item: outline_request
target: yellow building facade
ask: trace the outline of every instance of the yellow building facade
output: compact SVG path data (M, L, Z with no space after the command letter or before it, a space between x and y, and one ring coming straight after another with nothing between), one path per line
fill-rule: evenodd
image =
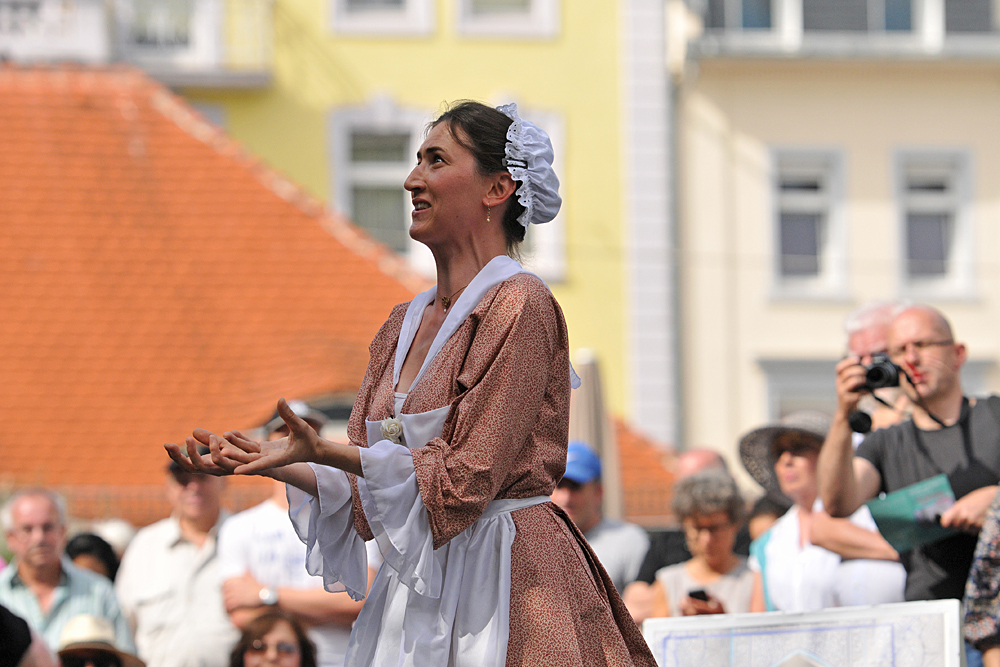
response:
M241 89L209 86L179 87L182 93L264 161L413 260L417 267L432 275L429 253L405 237L410 205L401 187L426 124L451 101L469 98L495 103L517 102L522 116L539 124L553 136L564 205L555 223L529 229L525 264L547 280L566 313L572 349L590 348L600 361L611 411L621 414L633 413L632 398L647 391L632 384L630 281L645 280L628 273L630 254L655 242L648 233L640 238L626 226L637 208L657 218L632 185L632 170L654 179L662 200L667 181L654 169L643 168L644 161L666 165L664 141L649 142L642 125L665 126L665 99L643 100L642 87L652 84L665 91L662 63L663 3L644 0L593 3L562 0L407 0L372 2L361 0L276 0L273 4L273 67L269 85ZM672 374L653 372L654 383ZM657 337L669 328L658 326Z

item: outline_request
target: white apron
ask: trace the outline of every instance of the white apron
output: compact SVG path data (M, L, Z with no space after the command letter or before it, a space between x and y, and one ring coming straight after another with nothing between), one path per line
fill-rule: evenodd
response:
M509 630L511 550L516 531L510 512L548 501L548 496L492 501L474 524L435 551L425 507L418 489L410 448L418 448L440 435L451 406L416 414L396 414L403 427L402 445L383 438L380 421L366 421L369 448L360 448L363 475L357 481L362 506L384 561L352 633L345 666L501 666L505 664ZM364 599L367 582L367 566L364 542L354 529L351 513L351 492L346 472L310 463L317 477L318 498L288 486L289 514L299 536L307 545L307 571L323 578L327 591L347 591L354 600ZM493 286L523 271L518 262L499 256L485 266L450 309L411 387L415 387L438 352ZM394 365L394 387L426 306L435 298L436 287L416 296L408 307L400 333ZM570 369L572 386L579 386L579 380Z

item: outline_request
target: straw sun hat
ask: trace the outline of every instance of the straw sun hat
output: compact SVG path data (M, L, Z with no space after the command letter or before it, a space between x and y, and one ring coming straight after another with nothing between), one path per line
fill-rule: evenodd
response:
M116 656L121 663L122 667L145 667L144 663L136 656L118 650L115 645L115 631L109 620L88 614L80 614L68 620L61 633L58 654L60 658L78 656L93 656L96 651Z
M792 413L781 419L779 423L758 428L744 435L739 442L739 452L743 465L747 471L768 495L788 501L780 489L774 468L775 462L772 454L774 441L780 436L787 433L804 433L824 440L831 424L830 416L818 411L805 410Z

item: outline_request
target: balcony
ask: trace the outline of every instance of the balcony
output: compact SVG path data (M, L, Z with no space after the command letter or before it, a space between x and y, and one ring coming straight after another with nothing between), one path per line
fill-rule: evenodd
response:
M166 84L175 87L259 89L270 84L273 64L273 35L272 0L76 0L0 0L0 58L21 62L79 62L87 64L132 63Z

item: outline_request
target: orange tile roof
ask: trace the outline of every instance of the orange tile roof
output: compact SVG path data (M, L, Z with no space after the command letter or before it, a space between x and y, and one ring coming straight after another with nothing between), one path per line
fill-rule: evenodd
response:
M182 438L195 426L218 429L251 427L270 415L277 399L356 391L368 359L367 345L393 305L407 300L425 284L400 259L249 156L173 94L135 69L31 68L0 66L0 346L1 485L161 485L166 460L161 443Z
M614 424L618 447L624 518L635 523L653 528L666 526L672 524L670 507L674 477L671 471L671 462L675 455L671 450L641 435L621 419L615 419Z

